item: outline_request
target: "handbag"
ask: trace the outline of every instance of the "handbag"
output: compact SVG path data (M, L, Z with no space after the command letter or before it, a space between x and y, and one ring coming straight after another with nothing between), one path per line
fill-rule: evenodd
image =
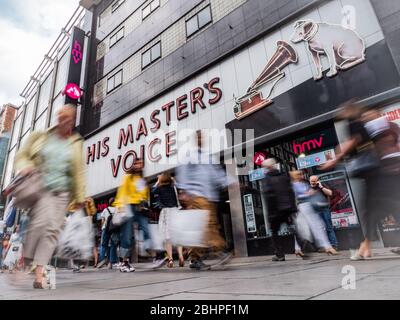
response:
M375 152L371 149L367 149L358 153L358 154L348 161L345 166L348 173L350 177L360 177L364 174L369 172L379 167L379 159Z
M126 206L122 209L116 210L112 218L112 224L115 226L120 226L123 224L132 217L133 217L133 214L128 206Z
M12 183L10 187L10 195L15 198L14 202L14 206L21 209L28 209L32 208L41 197L43 193L44 187L41 174L37 171L35 171L30 174L26 176L18 176Z

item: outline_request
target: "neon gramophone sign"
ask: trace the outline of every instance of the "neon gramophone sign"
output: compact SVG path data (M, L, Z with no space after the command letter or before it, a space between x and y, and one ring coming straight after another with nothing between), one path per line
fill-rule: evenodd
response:
M313 80L319 80L323 78L322 67L320 56L325 54L328 58L330 67L326 75L328 77L332 77L338 74L338 70L346 70L359 64L365 61L365 44L356 31L338 25L316 22L309 20L298 20L294 26L295 30L291 38L292 43L306 42L311 57L316 70ZM253 82L245 94L235 99L234 113L236 118L239 120L273 103L273 101L270 97L273 90L280 80L285 77L284 69L290 64L296 64L298 61L298 55L295 49L288 43L284 41L278 41L276 50L274 54L268 62L258 78ZM266 93L264 98L263 93Z

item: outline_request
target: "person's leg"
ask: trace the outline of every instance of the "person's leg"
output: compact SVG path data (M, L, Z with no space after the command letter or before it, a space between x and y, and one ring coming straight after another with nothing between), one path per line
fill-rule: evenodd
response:
M179 265L180 267L184 267L185 261L183 253L183 248L182 246L178 246L177 249L179 260Z
M133 224L135 212L132 206L127 206L127 210L132 210L133 216L127 220L124 224L121 225L120 230L120 257L123 261L123 265L120 269L121 272L131 272L136 270L130 265L130 261L133 245Z
M109 261L111 264L115 264L118 263L117 248L117 242L113 236L112 234L110 237L110 238Z
M108 252L109 245L108 247L109 241L109 235L107 234L105 229L102 230L101 238L100 255L99 257L100 263L104 261L105 261L106 257L110 258L109 257Z
M279 258L283 258L285 257L283 249L281 245L280 237L279 237L278 233L279 229L280 231L281 221L273 220L274 221L270 221L270 226L272 234L272 242L271 242L274 252L275 256Z
M135 215L136 221L138 224L139 230L142 230L143 234L143 238L145 246L145 250L150 250L151 246L151 239L150 234L148 221L148 217L145 215L141 213L139 213Z
M323 220L325 224L326 230L328 237L329 241L334 248L338 248L338 244L335 232L333 227L330 209L324 209L320 214L320 215Z

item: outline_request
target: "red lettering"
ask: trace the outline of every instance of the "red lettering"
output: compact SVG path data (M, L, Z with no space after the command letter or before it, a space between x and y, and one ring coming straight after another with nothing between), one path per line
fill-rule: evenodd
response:
M113 177L117 177L119 170L122 156L120 154L117 158L117 160L116 164L114 159L111 159L111 164Z
M173 131L166 134L166 156L168 157L176 153L177 153L177 149L171 150L171 146L175 144L176 144L176 140L170 138L176 135L176 131Z
M123 169L126 173L127 172L134 168L133 167L134 163L137 158L137 155L135 151L131 150L129 150L124 156L122 162ZM130 157L132 158L131 163L128 167L127 165L127 161Z
M127 130L127 134L123 128L120 129L118 143L118 149L121 149L122 145L126 146L128 142L128 140L132 143L134 142L133 135L133 131L132 126L133 125L129 124Z
M137 142L139 140L141 135L147 136L148 134L147 128L146 125L144 118L140 118L137 131L136 138Z
M191 110L192 114L196 113L196 105L198 105L203 109L207 108L202 99L203 99L204 95L204 91L202 88L198 87L197 87L190 92Z
M166 112L166 124L169 126L171 120L171 116L170 111L171 107L175 105L174 101L172 101L166 104L167 105L162 106L162 110Z
M213 86L221 81L219 77L217 77L213 79L207 84L207 90L208 88L209 92L215 95L213 98L209 99L209 103L210 105L218 103L222 97L222 90L216 87Z
M161 124L161 121L157 118L156 117L160 112L161 111L157 109L153 111L150 118L151 118L151 120L154 124L154 128L153 126L150 130L153 132L155 132L160 128Z
M105 137L102 142L103 153L102 151L101 155L102 157L106 157L108 155L110 147L109 149L109 147L108 143L110 139L109 137Z
M90 161L90 159L93 163L95 159L95 152L96 146L94 143L92 146L88 147L87 148L86 162L88 165Z
M323 138L321 135L317 141L317 139L313 139L306 141L302 143L296 143L296 141L293 141L293 152L296 154L303 153L307 151L310 151L314 149L320 148L323 144Z
M97 146L96 159L100 159L100 154L101 148L100 150L101 145L101 141L98 141L97 144Z
M161 139L157 138L156 138L150 142L148 149L148 156L149 160L153 162L157 162L161 159L161 155L159 154L158 154L155 156L154 157L152 152L153 150L154 144L159 143L161 143Z
M188 117L189 113L187 111L183 112L181 111L187 108L187 104L188 103L184 102L187 98L187 96L186 94L176 99L177 113L177 120L181 120L187 117Z
M314 140L316 144L319 148L322 146L323 138L321 135L318 141L315 139Z

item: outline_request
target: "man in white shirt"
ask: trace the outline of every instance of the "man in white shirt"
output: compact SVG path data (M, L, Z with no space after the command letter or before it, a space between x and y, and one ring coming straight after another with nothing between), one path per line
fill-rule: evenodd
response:
M111 247L110 243L112 231L111 233L109 229L109 224L111 221L112 217L115 212L115 208L112 205L114 201L114 198L109 198L109 206L101 212L102 226L101 244L100 257L100 262L97 267L102 268L109 261L111 265L118 262L117 255L117 250L115 242L111 240Z

